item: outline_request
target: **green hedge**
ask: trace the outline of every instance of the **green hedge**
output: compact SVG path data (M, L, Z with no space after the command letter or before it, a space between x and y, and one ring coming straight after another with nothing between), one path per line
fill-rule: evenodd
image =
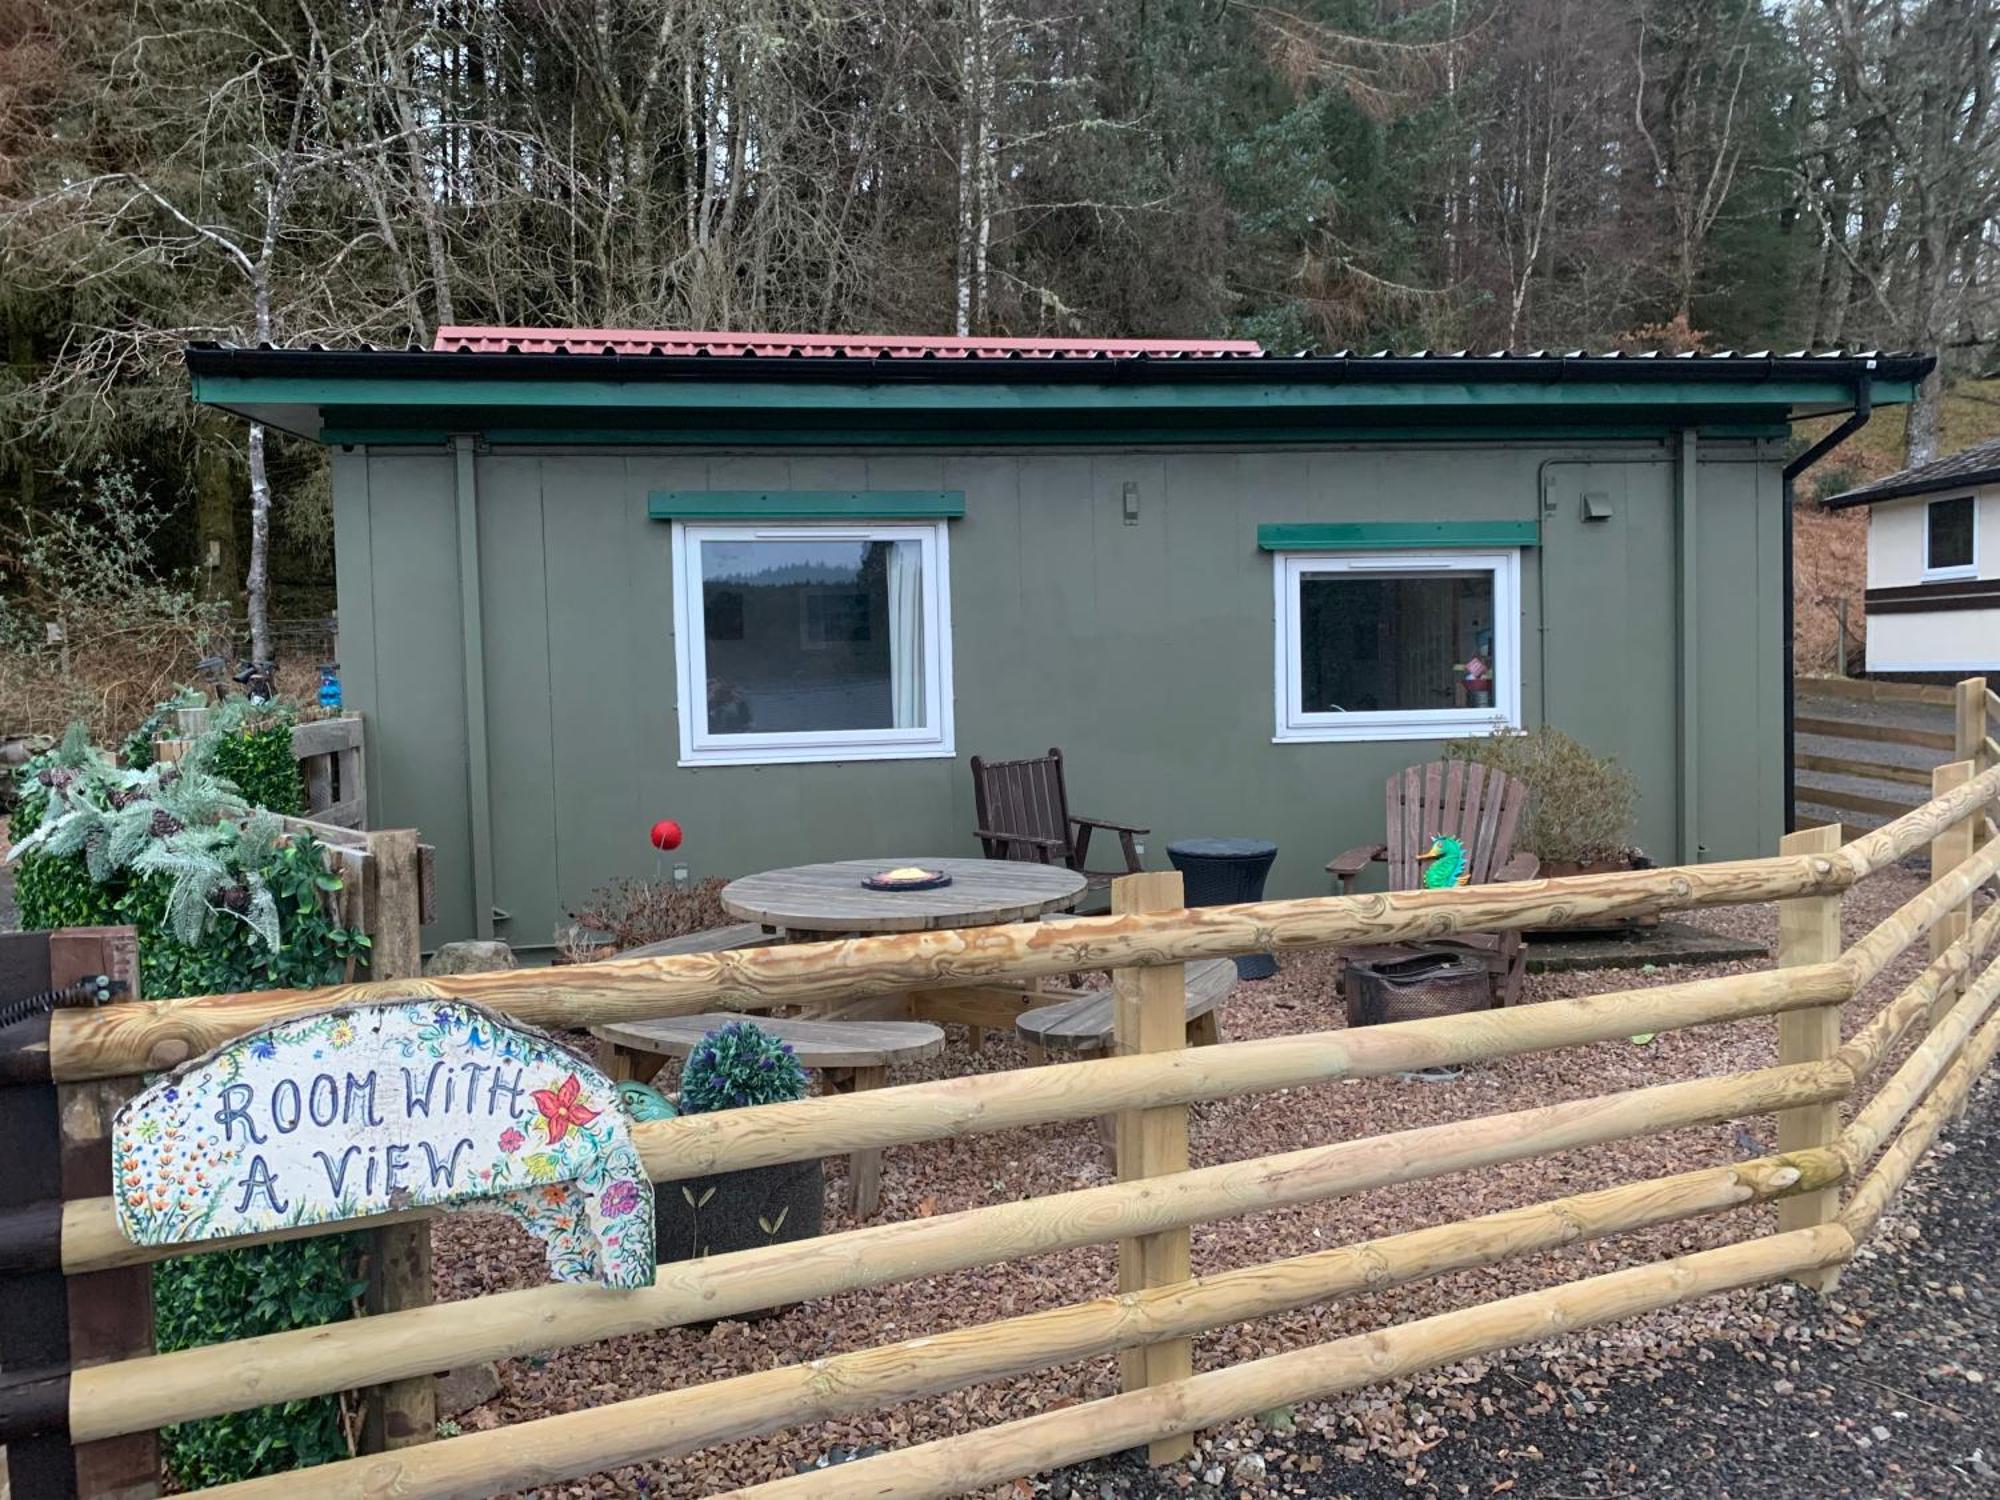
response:
M17 861L15 891L22 926L27 929L131 924L140 936L141 993L147 999L336 983L344 977L349 958L366 958L367 938L341 928L330 899L340 888L315 840L301 837L269 849L254 866L277 906L281 941L269 948L248 922L216 917L195 944L181 941L166 918L172 876L122 869L100 883L90 873L83 854L26 853ZM347 1234L159 1262L153 1271L158 1347L171 1350L322 1324L350 1317L360 1288L361 1237ZM179 1486L204 1487L314 1465L349 1455L339 1399L330 1395L169 1427L161 1432L164 1459ZM274 810L297 812L304 790L291 752L289 716L231 728L210 741L209 769ZM51 795L29 770L13 826L19 836L40 825ZM115 782L106 762L81 764L77 775L93 779L92 800L107 796Z

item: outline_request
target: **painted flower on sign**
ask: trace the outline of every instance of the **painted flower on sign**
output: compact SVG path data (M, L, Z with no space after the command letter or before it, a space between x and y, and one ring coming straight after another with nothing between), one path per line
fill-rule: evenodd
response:
M549 1144L558 1144L571 1127L583 1127L598 1117L599 1111L585 1106L580 1099L581 1083L576 1074L570 1073L555 1090L533 1090L532 1098L547 1123Z
M639 1202L637 1186L629 1180L621 1179L610 1184L602 1193L599 1204L600 1212L607 1218L622 1217L632 1212Z
M517 1151L525 1142L525 1137L521 1131L510 1126L499 1135L498 1144L503 1152L511 1153Z

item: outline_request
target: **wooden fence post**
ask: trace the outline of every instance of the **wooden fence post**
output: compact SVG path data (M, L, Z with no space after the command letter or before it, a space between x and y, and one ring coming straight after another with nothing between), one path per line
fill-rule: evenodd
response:
M1975 824L1983 817L1983 810L1942 830L1930 843L1930 877L1933 884L1972 855ZM1929 940L1930 956L1935 959L1969 930L1970 902L1946 915L1932 928ZM1966 783L1975 775L1973 762L1962 759L1936 767L1932 773L1932 798L1940 797ZM1964 983L1953 982L1943 985L1931 1009L1927 1025L1934 1026L1963 993Z
M7 1140L8 1169L0 1172L0 1212L33 1216L59 1256L61 1203L61 1143L57 1087L31 1066L23 1076L0 1076L0 1134ZM62 1270L29 1262L34 1267L0 1276L0 1375L67 1371L70 1364L69 1304ZM14 1440L0 1451L0 1471L17 1500L68 1500L77 1494L76 1469L66 1430L50 1430ZM20 999L50 988L48 933L0 933L0 1000ZM13 1046L34 1048L47 1043L47 1019L38 1017L4 1029Z
M69 1364L73 1369L155 1352L151 1265L94 1271L64 1279L69 1313ZM131 1077L57 1086L61 1142L61 1196L64 1201L99 1198L113 1191L112 1122L119 1107L143 1088L142 1079ZM77 1444L74 1453L78 1492L89 1500L148 1500L159 1493L160 1458L157 1433L147 1432ZM128 926L60 929L49 934L50 984L58 989L102 973L127 985L123 1000L141 999L137 930Z
M417 831L398 828L368 834L359 912L371 939L370 977L376 979L414 978L421 974ZM429 1220L370 1231L368 1243L369 1276L364 1301L370 1315L430 1305L433 1299L430 1224ZM364 1413L362 1444L366 1451L386 1451L433 1440L436 1429L435 1381L429 1374L370 1389Z
M1117 969L1113 976L1114 1051L1119 1054L1168 1051L1186 1046L1185 968L1184 964ZM1187 1106L1172 1106L1124 1112L1117 1117L1116 1151L1119 1180L1126 1181L1183 1171L1189 1167ZM1122 1293L1187 1280L1190 1270L1190 1231L1182 1228L1124 1240L1119 1243L1119 1287ZM1130 1349L1121 1354L1122 1387L1128 1391L1185 1378L1192 1373L1192 1343L1183 1337ZM1181 873L1170 871L1129 875L1112 882L1111 909L1114 915L1178 909L1185 905ZM1149 1460L1156 1465L1176 1461L1192 1452L1192 1436L1179 1434L1149 1443Z
M1842 896L1838 894L1795 898L1779 902L1778 967L1785 968L1828 962L1838 957L1842 948L1841 921ZM1822 1061L1836 1056L1841 1042L1841 1006L1831 1005L1783 1013L1778 1018L1779 1065ZM1780 1153L1831 1146L1841 1130L1840 1104L1832 1102L1782 1111L1777 1114L1777 1146ZM1776 1207L1780 1233L1834 1221L1840 1209L1838 1190L1829 1188L1781 1199ZM1842 835L1837 824L1796 831L1781 838L1780 855L1829 854L1841 847ZM1820 1293L1831 1292L1839 1276L1836 1269L1824 1268L1801 1272L1796 1279Z

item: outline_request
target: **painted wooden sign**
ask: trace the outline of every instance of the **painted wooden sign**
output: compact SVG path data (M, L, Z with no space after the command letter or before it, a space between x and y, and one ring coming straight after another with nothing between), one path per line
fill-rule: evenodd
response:
M153 1084L121 1108L113 1128L120 1227L137 1244L173 1244L331 1222L422 1205L507 1212L545 1242L553 1277L628 1288L652 1284L655 1261L653 1196L610 1080L547 1037L466 1003L412 1001L345 1008L287 1021L239 1038Z

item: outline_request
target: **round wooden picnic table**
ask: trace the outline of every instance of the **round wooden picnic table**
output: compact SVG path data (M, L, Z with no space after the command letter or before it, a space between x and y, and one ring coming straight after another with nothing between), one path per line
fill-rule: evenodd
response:
M813 864L770 871L738 879L725 886L719 898L730 915L788 933L904 932L979 926L1026 920L1077 906L1088 888L1085 876L1064 867L1016 861L954 858L882 858ZM870 877L906 865L950 874L951 884L925 890L877 891L863 884Z

